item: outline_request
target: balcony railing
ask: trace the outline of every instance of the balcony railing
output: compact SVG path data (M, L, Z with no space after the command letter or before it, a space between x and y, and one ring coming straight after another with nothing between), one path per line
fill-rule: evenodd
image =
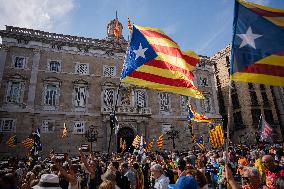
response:
M136 114L147 115L151 115L152 113L151 114L151 109L147 107L143 108L139 108L131 106L118 106L116 112L118 114ZM104 114L108 114L112 111L112 107L102 107L101 109L101 113Z

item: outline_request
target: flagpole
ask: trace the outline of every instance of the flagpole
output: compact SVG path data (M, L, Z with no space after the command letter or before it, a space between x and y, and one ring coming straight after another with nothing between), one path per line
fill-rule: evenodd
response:
M110 112L110 126L111 130L110 133L110 137L108 147L108 154L109 154L111 142L112 135L113 133L113 129L115 129L111 127L113 127L112 122L115 124L115 119L117 106L118 98L121 86L121 81L119 84L117 93L115 101L115 105L111 113ZM114 115L111 116L111 114L112 114ZM111 120L112 119L114 120Z
M231 123L231 108L232 102L231 93L231 89L232 85L231 87L232 82L230 78L230 72L229 75L229 83L228 88L229 86L228 91L229 89L228 94L229 101L228 104L228 116L227 125L226 132L227 130L226 136L227 134L226 139L225 145L226 155L225 162L227 165L228 161L228 152L229 142Z

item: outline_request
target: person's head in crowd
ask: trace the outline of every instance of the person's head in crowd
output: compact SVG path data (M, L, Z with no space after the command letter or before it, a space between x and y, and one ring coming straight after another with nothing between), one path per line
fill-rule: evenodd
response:
M203 173L196 169L187 169L186 171L186 175L188 176L192 176L196 181L199 187L200 188L204 187L207 183L207 181L205 175Z
M117 172L119 168L119 164L118 161L112 161L111 164L111 169L115 174L116 170Z
M105 180L100 184L99 189L116 189L115 184L112 182L108 180Z
M151 166L151 170L150 168L152 176L156 179L160 177L164 172L162 166L158 164L153 164L155 165Z
M43 174L40 179L38 183L36 185L36 181L35 180L32 184L31 182L32 185L32 188L35 189L61 189L60 185L59 184L59 179L57 175L51 174Z
M261 179L259 173L257 169L253 167L245 167L243 170L242 180L242 184L243 188L259 189L258 188L260 187L261 183Z
M199 159L198 159L195 161L195 165L197 169L200 169L204 168L204 163Z
M274 184L275 188L276 189L283 189L284 187L284 176L281 176L276 179Z
M135 170L139 170L140 167L138 163L136 161L134 164L133 162L133 167Z
M108 170L101 176L101 178L103 182L103 183L108 182L108 181L112 183L112 185L114 185L115 187L116 183L116 176L112 171Z
M126 163L121 163L120 168L121 173L126 173L128 170L128 164Z
M184 171L186 167L186 161L182 160L184 159L179 159L177 162L177 166L180 171Z
M0 188L7 189L13 189L17 188L16 183L16 179L14 174L10 173L7 173L1 178L0 183Z
M264 155L262 158L262 163L265 169L268 170L273 170L275 167L276 166L273 158L271 155Z

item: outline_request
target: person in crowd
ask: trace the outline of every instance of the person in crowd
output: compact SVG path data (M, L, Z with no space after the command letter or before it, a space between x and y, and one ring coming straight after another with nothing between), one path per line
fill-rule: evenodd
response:
M266 155L262 157L262 163L264 167L265 171L266 182L266 186L270 189L275 189L275 181L278 177L283 176L284 176L284 167L280 166L275 162L274 158L270 155Z
M126 184L127 185L129 185L129 188L134 189L136 188L136 177L135 173L131 170L129 168L127 163L122 163L120 166L120 170L122 174L122 175L126 177L128 181Z
M156 189L167 189L170 181L169 182L169 178L164 175L164 172L162 166L158 164L154 164L151 168L151 172L152 176L155 180L154 187Z
M101 178L103 182L101 184L99 188L108 188L109 186L109 189L120 189L116 184L116 176L111 170L107 170L101 177L103 178Z

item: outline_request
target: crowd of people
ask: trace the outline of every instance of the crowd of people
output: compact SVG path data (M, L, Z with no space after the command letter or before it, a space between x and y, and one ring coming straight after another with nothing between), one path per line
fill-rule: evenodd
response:
M106 154L84 152L79 148L78 152L80 158L73 160L67 156L62 159L58 159L52 150L47 158L40 157L32 161L25 159L14 158L2 159L0 166L0 188L3 189L41 189L45 188L54 189L60 188L65 189L145 189L199 189L216 188L220 189L225 188L235 189L239 188L252 189L266 188L271 189L277 189L284 188L284 159L283 146L279 145L261 145L249 147L243 145L229 146L227 153L223 149L206 151L187 151L180 152L176 151L150 152L145 154L129 153L131 152Z

